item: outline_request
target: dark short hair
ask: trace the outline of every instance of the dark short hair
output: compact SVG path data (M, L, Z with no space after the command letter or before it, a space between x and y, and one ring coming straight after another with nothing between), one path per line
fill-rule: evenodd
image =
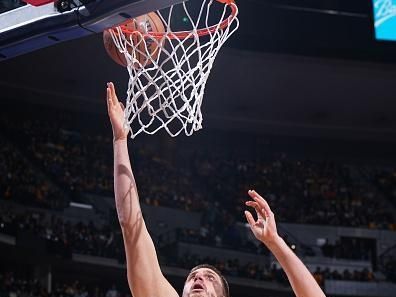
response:
M220 278L223 286L223 289L225 297L230 297L229 286L227 281L220 271L214 266L209 264L201 264L192 268L189 274L190 274L195 271L202 268L206 268L211 270L215 272Z

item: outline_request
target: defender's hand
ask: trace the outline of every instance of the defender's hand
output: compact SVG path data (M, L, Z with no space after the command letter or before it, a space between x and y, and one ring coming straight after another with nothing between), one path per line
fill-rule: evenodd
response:
M114 84L111 82L107 84L107 99L108 115L109 115L112 127L114 140L115 141L127 138L129 132L124 126L124 107L122 103L123 102L119 102L116 94Z
M248 211L245 211L245 215L251 229L255 237L262 242L268 247L275 243L279 238L278 234L275 220L274 215L265 199L261 197L258 193L253 190L249 190L248 194L253 199L245 202L246 205L255 209L257 216L257 220L254 219L252 214Z

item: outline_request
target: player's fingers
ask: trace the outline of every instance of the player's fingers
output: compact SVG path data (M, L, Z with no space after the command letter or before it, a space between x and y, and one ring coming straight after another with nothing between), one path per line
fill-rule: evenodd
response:
M120 105L122 110L124 111L125 109L124 104L121 102L119 102L119 106Z
M252 215L249 211L245 211L244 213L251 229L254 227L255 223L255 221Z
M248 193L250 197L254 198L258 198L262 200L264 200L264 198L254 190L249 190Z
M252 200L249 200L244 203L249 206L250 206L258 204L258 203Z
M260 218L265 218L266 216L265 212L264 212L263 208L261 208L259 204L257 203L259 202L251 201L246 201L245 204L250 207L253 207L255 210L258 216L262 217Z
M111 92L111 96L113 100L113 103L116 104L118 100L116 93L114 84L111 82L110 81L109 85Z
M249 196L253 198L260 206L260 209L264 209L265 213L265 217L269 217L273 216L273 214L269 206L269 205L265 199L255 191L253 190L249 190Z
M259 209L259 204L257 202L253 201L246 201L245 204L247 206L255 208L256 210Z
M106 99L108 109L109 111L112 104L111 94L111 90L109 88L108 86L106 92L107 92L106 97L107 101Z
M113 83L109 82L107 84L107 98L108 102L112 104L113 106L114 102L113 97L112 84Z
M256 209L256 211L258 207L258 203L254 201L247 201L246 200L245 205Z

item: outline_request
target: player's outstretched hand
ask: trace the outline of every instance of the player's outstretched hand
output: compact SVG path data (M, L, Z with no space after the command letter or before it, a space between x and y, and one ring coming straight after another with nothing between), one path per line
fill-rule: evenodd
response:
M275 220L274 215L265 199L259 195L255 190L249 190L248 193L251 199L245 202L246 205L255 209L257 217L256 221L253 216L249 211L245 211L245 215L251 229L255 237L262 242L267 246L268 246L276 242L279 238L278 234Z
M119 102L116 94L114 84L110 81L107 85L107 103L108 113L112 127L114 140L115 141L127 138L128 134L128 130L124 126L124 107L122 103L123 102Z
M246 205L255 209L257 215L257 219L256 221L249 211L245 211L246 218L252 231L256 238L265 244L270 250L286 273L290 283L296 296L315 297L326 297L322 290L313 277L311 273L303 263L278 234L274 215L265 199L254 191L250 190L248 194L252 200L247 201Z

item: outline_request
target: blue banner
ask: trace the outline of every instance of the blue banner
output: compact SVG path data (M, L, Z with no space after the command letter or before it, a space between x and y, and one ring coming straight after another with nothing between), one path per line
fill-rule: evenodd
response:
M396 41L396 0L373 0L374 16L374 22L376 39L381 40L391 40Z

